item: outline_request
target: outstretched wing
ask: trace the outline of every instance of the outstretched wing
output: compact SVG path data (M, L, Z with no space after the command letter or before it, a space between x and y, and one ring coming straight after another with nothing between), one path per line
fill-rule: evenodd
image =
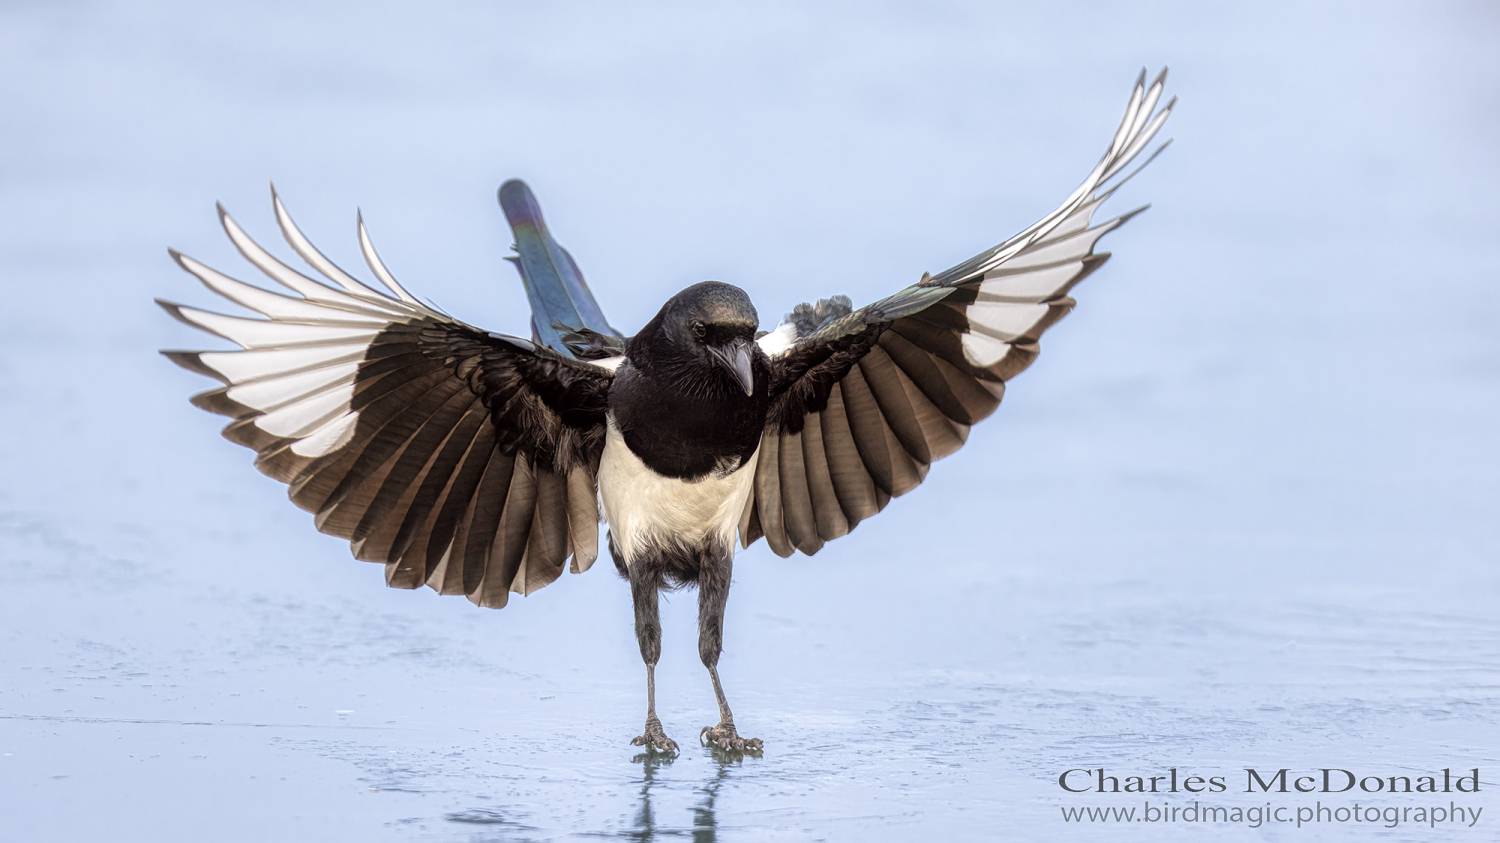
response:
M1107 260L1109 253L1094 254L1095 243L1143 208L1092 226L1093 212L1129 177L1116 178L1156 135L1176 101L1155 110L1167 76L1165 70L1147 87L1143 70L1121 123L1106 153L1080 187L1055 211L1010 240L881 301L855 311L846 296L798 307L782 326L759 341L772 357L772 406L757 465L754 492L739 525L745 547L763 535L775 553L787 557L796 549L810 555L924 480L930 463L958 450L972 426L999 405L1006 381L1026 368L1037 357L1039 336L1073 308L1068 291Z
M192 397L194 405L232 419L223 436L257 451L256 467L288 485L292 501L316 515L318 530L350 540L356 558L385 563L388 585L413 589L425 583L443 593L463 593L480 606L503 607L511 591L527 594L557 579L570 555L574 573L587 569L597 556L598 528L595 477L603 445L606 398L612 374L604 368L565 357L526 340L481 331L421 304L395 281L375 252L361 219L358 236L365 259L389 295L360 283L319 253L298 230L272 190L276 216L290 246L327 280L316 280L286 265L258 245L220 208L220 219L233 244L256 268L297 295L285 295L235 280L173 250L176 262L216 293L266 318L230 316L158 300L174 318L240 345L233 351L163 351L176 364L219 380L224 386Z

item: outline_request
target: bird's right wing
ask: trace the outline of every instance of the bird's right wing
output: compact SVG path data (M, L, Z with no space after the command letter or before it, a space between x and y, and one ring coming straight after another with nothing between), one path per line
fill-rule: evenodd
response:
M226 315L159 301L174 318L238 344L239 350L162 352L179 365L221 381L222 387L193 396L195 406L232 418L223 436L257 451L257 468L288 485L292 501L315 514L318 530L351 540L356 558L385 563L388 585L411 589L426 583L443 593L463 593L480 606L503 607L510 591L526 594L554 581L571 555L575 574L588 568L598 555L598 523L595 478L603 445L607 393L613 374L606 368L572 359L518 338L483 332L419 303L385 270L360 222L359 235L365 258L390 295L365 285L338 268L307 241L276 198L277 219L291 247L328 280L314 280L267 253L220 209L221 222L236 248L263 273L298 295L286 295L243 283L174 251L175 260L214 292L267 318Z
M1081 186L1056 210L1006 242L880 301L857 310L842 296L797 308L784 325L759 340L772 359L771 410L758 457L754 490L740 523L741 541L746 547L763 535L777 555L788 556L795 550L811 555L922 482L931 462L955 452L965 441L971 426L997 409L1007 381L1036 359L1040 335L1073 308L1068 292L1110 256L1093 252L1096 241L1128 220L1135 211L1093 226L1093 213L1126 178L1114 178L1144 149L1170 115L1172 102L1156 111L1166 71L1147 87L1143 71L1110 147Z

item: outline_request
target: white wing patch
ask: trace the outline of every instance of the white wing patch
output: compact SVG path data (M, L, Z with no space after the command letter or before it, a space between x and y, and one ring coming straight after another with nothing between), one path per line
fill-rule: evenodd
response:
M1114 178L1145 148L1170 115L1175 99L1152 116L1165 84L1165 69L1147 88L1144 71L1134 87L1128 107L1107 151L1079 188L1057 209L1020 234L986 252L933 277L933 284L973 291L972 300L965 304L955 295L943 304L964 314L969 326L959 334L964 359L977 368L986 369L1003 378L1014 372L1010 359L1013 342L1034 342L1041 332L1072 308L1069 290L1108 258L1108 253L1094 255L1098 239L1121 225L1142 208L1091 227L1092 213L1135 173L1118 180ZM1138 172L1166 147L1165 142L1134 172Z
M1075 305L1068 292L1109 257L1093 252L1100 238L1130 218L1130 213L1093 226L1092 215L1131 175L1116 177L1149 144L1171 113L1172 103L1157 111L1166 71L1148 86L1143 72L1133 88L1127 109L1102 158L1084 181L1057 209L1012 239L855 312L837 297L796 307L785 325L759 339L760 347L774 357L803 342L809 348L860 334L868 341L862 357L831 385L807 378L807 396L792 395L790 409L802 414L800 432L771 425L762 436L751 504L742 510L738 528L745 547L762 535L777 555L813 554L921 483L931 463L959 449L972 426L998 408L1008 380L1027 368L1037 356L1040 336ZM650 481L622 469L619 489L644 491L604 497L609 518L623 520L628 529L611 528L617 539L644 532L636 501L655 494ZM627 467L627 450L610 438L601 469L601 496L612 457ZM682 501L696 502L695 489L676 492Z
M164 309L182 321L237 344L242 350L174 354L192 359L200 369L224 382L223 397L257 412L252 424L267 434L292 440L291 452L306 457L329 455L353 437L359 413L351 409L357 371L370 343L385 329L425 318L445 318L408 295L380 261L361 219L358 226L361 249L379 280L395 295L385 295L353 279L316 250L295 225L273 190L273 200L280 229L295 251L326 279L321 282L284 264L257 243L220 207L220 221L233 244L246 259L292 295L264 289L230 277L174 250L172 255L184 269L217 294L266 318L237 317L160 301Z
M204 365L218 373L226 381L237 384L268 378L275 378L321 367L359 361L365 353L366 343L296 348L264 349L251 351L203 352L198 355Z
M961 286L1004 266L1009 269L1075 260L1090 253L1097 238L1122 223L1128 215L1088 229L1093 212L1117 189L1133 176L1134 172L1119 181L1111 182L1151 141L1169 116L1176 103L1175 98L1152 117L1151 112L1161 96L1167 73L1164 69L1146 89L1144 70L1134 88L1129 104L1110 146L1095 168L1061 206L1016 236L978 256L934 276L934 281L946 286ZM1168 145L1170 140L1157 148L1135 172L1147 164Z
M1034 348L1019 356L1011 354L1013 342L1031 343L1074 305L1067 295L1070 289L1107 259L1108 253L1094 255L1096 243L1144 207L1092 227L1092 214L1118 189L1171 142L1162 143L1135 171L1122 178L1116 178L1149 144L1174 109L1175 98L1157 112L1156 107L1164 88L1167 73L1165 69L1148 85L1143 70L1133 89L1127 109L1106 152L1081 185L1058 208L1013 238L971 259L919 282L918 287L946 287L969 291L965 296L952 295L937 306L958 311L968 322L958 333L964 360L1004 380L1025 366L1035 354ZM756 341L773 358L793 348L800 338L798 326L788 321Z
M1071 283L1084 267L1081 260L1050 267L1018 273L1007 270L996 270L986 274L979 288L979 301L998 301L1033 302L1043 301L1065 294Z
M314 392L282 404L275 409L255 419L256 426L275 436L298 439L310 435L325 423L350 412L350 397L352 390L330 389L324 391Z
M379 329L349 328L336 322L332 325L324 325L261 320L226 315L178 305L175 315L194 326L231 341L246 349L262 349L285 348L314 345L348 344L359 341L367 343L379 333Z
M1004 341L1010 341L1027 335L1048 316L1050 309L1047 304L1007 302L992 302L978 301L968 306L966 312L970 325L970 331L985 334Z
M232 387L227 391L227 396L237 402L265 413L297 400L301 397L327 391L338 391L352 393L354 377L358 367L358 362L349 362L276 378L256 380Z
M979 368L989 368L995 366L1003 361L1012 348L1009 343L982 333L966 332L961 337L962 348L966 360L972 365Z
M1092 253L1093 248L1098 239L1121 224L1122 220L1117 218L1093 228L1074 234L1062 239L1049 239L1040 241L1001 264L1005 270L1012 271L1028 268L1046 268L1060 263L1076 261Z

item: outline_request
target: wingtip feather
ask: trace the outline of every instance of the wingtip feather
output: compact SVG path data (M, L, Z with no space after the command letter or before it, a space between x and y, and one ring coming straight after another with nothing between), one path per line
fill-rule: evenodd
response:
M379 281L401 300L410 304L420 306L419 302L399 284L380 258L369 235L362 217L362 211L357 209L357 226L361 250L366 262Z
M221 374L203 363L200 356L202 352L165 349L159 351L160 354L182 368L214 379L228 386L231 382Z
M294 251L318 271L348 292L364 297L370 296L385 297L342 270L313 246L296 225L272 184L273 207L278 225L284 238Z
M196 324L187 319L181 310L182 305L160 298L152 299L157 305L161 307L171 316L179 321L196 328Z

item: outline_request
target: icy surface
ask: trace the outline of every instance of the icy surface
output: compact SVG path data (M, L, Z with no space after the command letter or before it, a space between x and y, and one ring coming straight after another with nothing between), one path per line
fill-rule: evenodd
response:
M0 837L9 840L702 840L1121 839L1119 828L1063 823L1060 807L1138 805L1138 796L1068 795L1056 782L1067 768L1227 776L1218 805L1259 806L1273 797L1242 793L1243 769L1341 767L1386 776L1481 768L1482 794L1366 799L1377 806L1456 803L1485 810L1477 826L1134 824L1131 839L1493 839L1500 816L1500 443L1500 157L1500 15L1487 5L1080 6L740 7L329 5L17 4L0 9L0 578ZM916 491L814 558L777 559L761 544L738 557L722 670L742 732L766 740L764 758L716 759L694 741L716 712L694 645L693 595L671 597L658 691L666 730L688 749L672 764L636 757L645 696L625 585L606 562L495 613L431 593L386 590L378 568L353 561L184 398L209 384L154 353L204 341L154 308L153 295L207 305L214 299L169 262L167 245L249 280L211 213L216 198L275 249L267 177L317 244L362 276L352 217L360 205L384 258L407 287L476 325L522 333L526 316L494 190L505 177L527 178L615 324L628 331L685 284L713 276L748 288L768 328L796 302L842 292L868 302L1005 238L1055 206L1097 160L1140 65L1171 64L1175 146L1112 203L1155 207L1103 241L1117 258L1075 291L1080 303L990 419Z

